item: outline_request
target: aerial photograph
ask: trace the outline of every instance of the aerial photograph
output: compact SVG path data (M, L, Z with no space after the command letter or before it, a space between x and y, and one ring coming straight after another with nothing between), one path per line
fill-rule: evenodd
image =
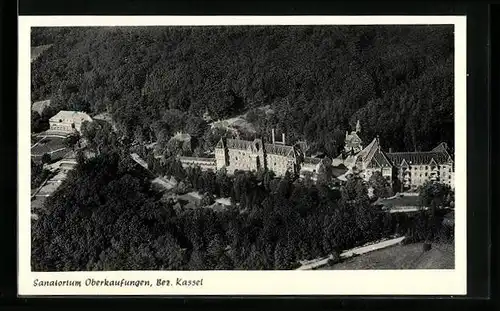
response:
M227 26L121 26L31 27L31 271L238 270L348 270L455 269L455 170L454 25L235 25Z

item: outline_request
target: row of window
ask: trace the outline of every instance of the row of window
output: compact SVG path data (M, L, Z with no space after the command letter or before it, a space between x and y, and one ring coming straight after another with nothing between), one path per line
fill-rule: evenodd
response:
M430 170L439 169L437 170L442 169L442 167L438 165L437 167L427 166L426 165L424 169L427 170L432 169ZM421 169L420 167L416 166L412 166L411 169L416 170ZM449 168L448 171L449 172L451 173L451 168Z

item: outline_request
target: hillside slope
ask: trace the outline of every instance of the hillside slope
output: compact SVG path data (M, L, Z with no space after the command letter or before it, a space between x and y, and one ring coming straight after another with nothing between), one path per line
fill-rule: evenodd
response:
M252 115L259 134L267 134L270 125L287 132L289 140L306 139L316 148L331 154L340 151L345 133L360 118L364 139L369 140L378 134L385 148L396 150L428 150L443 140L453 147L453 28L446 26L411 26L303 26L181 27L142 27L34 28L32 34L32 45L53 44L52 48L32 63L32 100L53 99L55 104L65 108L100 112L109 108L124 134L143 139L152 139L181 130L203 133L206 125L200 117L208 110L214 120L229 117L255 107L270 104L277 113L269 116ZM186 122L170 120L183 114Z

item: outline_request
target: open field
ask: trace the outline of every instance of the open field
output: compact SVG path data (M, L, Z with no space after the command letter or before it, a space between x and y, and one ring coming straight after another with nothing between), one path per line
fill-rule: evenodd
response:
M229 130L236 129L248 133L256 133L256 130L253 124L247 121L247 116L248 112L244 113L234 117L222 120L217 121L210 123L212 128L217 127L221 127ZM258 109L266 113L266 114L270 114L274 113L269 104L265 106L260 107L256 108Z
M34 161L40 161L43 155L43 154L47 153L51 156L51 160L54 161L63 158L69 151L69 149L63 145L64 138L56 137L44 137L44 138L35 143L31 148L31 156Z
M381 204L388 208L393 209L391 208L406 207L416 207L420 205L420 200L419 196L398 196L398 197L379 200L377 203Z
M432 249L424 253L422 247L423 243L416 243L407 245L398 245L371 252L366 254L350 258L340 263L336 264L331 267L327 266L321 268L318 270L351 270L384 269L454 269L454 246L449 244L432 244Z
M31 147L31 154L34 156L41 156L45 153L53 153L54 151L66 148L63 143L64 139L63 138L55 137L46 137L40 140Z

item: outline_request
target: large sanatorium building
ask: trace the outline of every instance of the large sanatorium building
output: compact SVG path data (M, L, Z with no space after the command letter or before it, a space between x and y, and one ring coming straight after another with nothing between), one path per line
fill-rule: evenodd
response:
M350 133L346 133L345 154L333 160L331 164L341 172L344 167L346 176L355 168L359 170L363 178L368 181L374 172L380 172L397 191L410 191L415 190L427 181L432 180L447 184L454 188L454 161L445 143L440 144L432 150L423 152L385 152L381 150L380 142L378 137L372 140L366 147L362 147L362 141L360 137L361 127L358 120L355 130ZM285 145L285 134L280 142L275 140L275 133L272 129L272 143L266 143L261 139L256 139L252 141L237 139L221 139L215 147L215 157L211 158L179 157L183 167L198 166L205 170L218 170L225 168L230 175L236 170L251 171L256 171L260 169L272 170L277 176L283 176L287 171L303 178L308 171L314 179L321 165L325 163L322 159L305 156L300 144L290 145Z

